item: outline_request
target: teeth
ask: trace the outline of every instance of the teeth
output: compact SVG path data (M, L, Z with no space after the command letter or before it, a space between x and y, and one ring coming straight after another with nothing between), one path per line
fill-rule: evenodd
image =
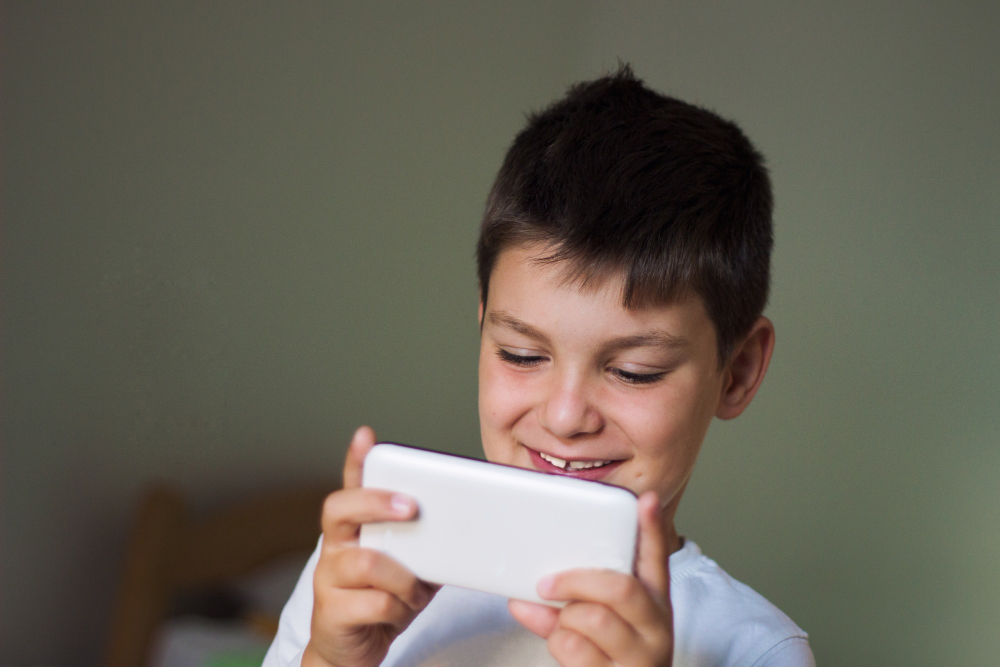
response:
M562 469L579 470L604 466L612 461L568 461L540 452L539 455L545 460L553 465Z
M566 469L568 461L555 457L539 452L539 454L543 459L556 466L563 469Z

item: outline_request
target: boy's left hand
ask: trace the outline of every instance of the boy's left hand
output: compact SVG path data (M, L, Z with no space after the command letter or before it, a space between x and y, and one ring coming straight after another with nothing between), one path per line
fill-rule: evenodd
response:
M619 665L626 667L669 667L672 661L673 645L673 626L670 599L669 552L660 518L659 500L655 492L645 492L639 499L639 544L635 576L607 570L573 570L543 579L538 588L542 598L569 601L562 610L529 602L510 600L509 608L514 618L531 631L547 640L550 653L564 667Z

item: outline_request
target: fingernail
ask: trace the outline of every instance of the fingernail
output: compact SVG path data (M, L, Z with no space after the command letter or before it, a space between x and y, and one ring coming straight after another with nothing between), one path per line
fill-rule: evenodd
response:
M394 494L391 499L390 504L391 508L395 514L401 517L406 517L411 514L415 507L415 501L410 497L403 494Z
M554 575L546 575L539 580L536 587L539 594L543 597L551 595L554 587Z

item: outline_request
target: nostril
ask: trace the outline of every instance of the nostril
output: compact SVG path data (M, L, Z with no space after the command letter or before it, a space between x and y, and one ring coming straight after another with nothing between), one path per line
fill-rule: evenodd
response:
M556 384L551 387L551 392L539 407L538 418L544 428L553 434L564 439L583 434L591 434L600 429L602 421L599 413L588 398L586 384L582 376L576 373L568 373L561 376Z
M594 433L600 429L601 419L593 410L586 407L570 409L564 406L560 408L548 410L543 413L542 426L554 434L562 438L570 438L577 435Z

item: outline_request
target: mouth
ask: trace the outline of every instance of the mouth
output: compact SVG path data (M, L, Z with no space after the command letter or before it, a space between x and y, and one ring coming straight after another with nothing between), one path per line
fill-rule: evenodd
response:
M600 480L606 477L622 464L625 460L571 459L563 459L524 446L528 451L534 467L543 472L592 480Z

